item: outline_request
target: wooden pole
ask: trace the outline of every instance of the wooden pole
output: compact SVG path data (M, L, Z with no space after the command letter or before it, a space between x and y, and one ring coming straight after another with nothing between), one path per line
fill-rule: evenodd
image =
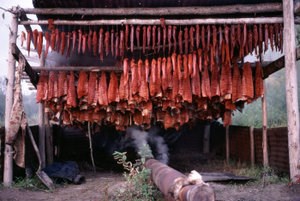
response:
M14 43L16 43L18 28L18 19L16 15L12 15L11 24L9 28L10 31L9 36L8 62L7 83L6 91L5 106L5 133L7 134L10 128L10 122L11 112L13 101L14 99L13 94L15 75L15 64L16 62L12 54L12 47ZM4 186L11 186L13 177L13 149L11 145L7 144L5 144L4 161L4 165L3 182ZM15 7L12 9L14 10L17 8Z
M45 118L44 105L43 103L38 103L38 114L39 118L38 122L39 128L39 148L41 160L41 167L44 168L46 164L45 147L45 121L44 123ZM40 65L42 68L45 64L45 59L44 52L42 52L42 55L40 61Z
M264 96L261 98L262 102L262 125L263 123L262 130L262 139L263 157L263 163L264 167L268 167L269 166L268 151L268 146L267 129L267 111L266 96L266 92L265 83L264 85Z
M210 124L206 124L204 128L203 144L203 153L209 153L210 151L210 126L211 128Z
M48 14L53 15L100 15L98 14L104 15L115 16L119 15L124 16L132 15L134 16L139 15L156 16L179 15L203 15L226 14L251 13L282 12L282 3L265 3L263 4L255 4L249 5L245 4L241 5L231 5L207 7L167 7L149 8L145 7L133 8L70 8L50 8L46 9L32 8L23 9L26 14L37 14L44 15Z
M250 148L251 162L251 166L254 167L255 163L255 152L254 137L254 127L252 126L249 127L250 141Z
M66 66L48 67L42 67L32 66L32 69L36 71L42 71L40 70L51 71L114 71L114 72L118 71L122 72L123 71L123 67L107 66Z
M283 0L284 31L283 35L284 37L284 43L283 43L285 58L285 62L286 88L286 97L287 109L288 131L289 157L290 172L290 176L292 181L296 181L295 175L300 175L300 148L299 125L299 116L298 95L297 76L296 55L295 48L296 46L295 39L296 41L294 20L293 5L293 0Z
M49 122L48 114L44 112L45 110L44 106L43 106L44 119L45 135L46 155L47 166L53 163L53 136L52 129ZM41 62L42 66L41 67L42 69L45 68L45 52L43 49L42 54L42 58Z
M53 163L53 136L52 129L49 123L49 119L47 114L44 115L45 129L46 149L46 153L47 165L49 165Z
M88 122L88 133L89 141L90 155L93 168L93 171L96 172L96 168L94 160L93 151L93 147L91 133L91 124L92 123Z
M280 23L284 22L282 17L257 17L255 18L208 18L204 19L200 18L194 19L195 18L189 19L165 19L165 25L184 25L207 24L251 24ZM55 25L78 25L82 26L99 25L121 25L125 24L136 25L161 25L161 19L103 19L101 20L54 20L53 23ZM28 21L20 21L19 24L24 25L48 25L48 20L32 20Z
M229 136L229 126L226 126L226 160L227 164L229 164L230 156L230 151Z

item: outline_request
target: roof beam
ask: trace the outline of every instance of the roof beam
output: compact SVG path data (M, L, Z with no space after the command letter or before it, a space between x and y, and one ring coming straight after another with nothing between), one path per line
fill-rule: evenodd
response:
M274 61L263 67L263 79L265 79L270 75L285 67L285 56L283 56L278 59ZM300 47L297 47L296 50L296 60L300 60Z
M118 72L122 72L123 70L123 69L120 65L119 67L113 66L62 66L50 67L46 67L32 66L32 69L36 71L72 71L96 71L94 72L103 71L107 71L107 72L111 71Z
M165 19L165 25L183 25L206 24L253 24L276 23L283 23L283 17L257 17L255 18L216 18L198 19L200 18L194 19ZM103 19L101 20L54 20L53 24L58 25L78 25L82 26L99 25L121 25L125 24L136 25L161 25L161 19L114 19L116 20L108 19ZM48 25L48 20L32 20L30 21L20 21L19 24L24 25L29 25L27 24L36 25Z
M139 15L150 16L157 16L180 15L207 15L230 14L236 14L259 13L282 12L282 3L264 3L262 4L250 4L252 5L242 4L233 5L202 7L173 7L145 8L141 7L131 8L34 8L30 8L24 9L26 14L51 15L101 15L116 16L120 15L135 16Z

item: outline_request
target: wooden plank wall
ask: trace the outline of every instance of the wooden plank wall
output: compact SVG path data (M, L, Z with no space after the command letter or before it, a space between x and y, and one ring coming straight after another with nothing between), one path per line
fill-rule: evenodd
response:
M251 160L250 145L250 140L249 127L243 127L239 126L239 127L234 126L230 126L229 129L229 139L230 155L230 159L233 159L237 161L244 162L248 162Z
M269 128L268 131L269 160L270 167L271 167L279 171L285 172L289 172L289 161L288 146L287 127L280 127L278 128ZM245 162L251 164L250 153L250 142L249 127L234 126L230 126L230 155L231 159L238 161ZM255 160L255 164L262 165L263 161L262 140L262 129L257 129L257 127L254 131Z

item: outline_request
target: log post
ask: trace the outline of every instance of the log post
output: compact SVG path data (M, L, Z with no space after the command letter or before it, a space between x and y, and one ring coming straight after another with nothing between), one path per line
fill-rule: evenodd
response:
M41 160L41 167L44 168L46 163L45 148L45 121L44 123L45 118L44 109L44 105L43 103L39 103L38 106L38 114L39 118L38 122L39 130L39 148ZM40 61L40 66L44 66L45 64L45 57L43 52Z
M262 135L262 139L263 157L263 163L264 167L268 167L269 166L268 151L268 146L267 129L267 114L266 97L266 93L265 82L264 84L264 95L261 99L262 103Z
M211 128L210 124L206 124L204 128L203 144L203 153L209 153L210 151L210 126Z
M254 137L254 127L252 126L249 127L250 141L250 148L251 162L251 166L254 167L255 163L255 152Z
M226 161L228 165L229 163L230 155L230 151L229 136L229 126L226 126Z
M11 111L14 97L13 96L14 85L15 77L15 67L16 61L13 56L12 52L13 46L16 42L18 29L18 19L16 15L12 15L11 24L9 28L10 31L9 36L8 62L7 83L6 91L5 106L5 134L7 134L10 128L10 123ZM4 165L3 182L4 186L11 186L13 177L13 150L12 145L6 144L5 143L4 161ZM16 10L16 7L13 7L13 10Z
M52 129L49 123L49 119L47 114L44 115L45 131L46 147L46 153L47 165L49 165L53 163L53 136Z
M289 155L290 175L291 181L296 181L295 175L300 175L300 148L299 125L299 116L298 95L297 88L298 90L297 81L296 54L295 49L296 46L295 41L296 39L295 34L294 15L293 11L294 7L293 0L282 0L283 4L284 34L283 32L284 40L283 46L285 55L285 59L286 91L287 116L288 124L288 133Z

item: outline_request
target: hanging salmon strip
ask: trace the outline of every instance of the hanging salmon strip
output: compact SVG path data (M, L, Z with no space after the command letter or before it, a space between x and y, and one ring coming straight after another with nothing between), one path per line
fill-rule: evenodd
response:
M78 84L77 89L78 99L82 99L81 98L88 95L88 75L86 71L80 71L78 80Z
M211 97L211 90L210 79L208 71L208 67L207 63L208 57L206 53L205 52L204 59L204 63L203 67L201 85L202 93L202 97L206 97L210 99Z
M47 101L51 101L54 97L55 99L55 89L54 84L57 79L57 75L55 71L50 71L49 73L48 88L48 94Z
M232 102L236 102L242 99L242 88L241 90L242 83L240 71L238 65L236 61L233 65L233 69L232 86Z
M139 60L138 64L140 73L139 72L140 76L140 82L139 91L139 95L142 99L142 100L147 102L149 99L149 90L147 80L145 74L145 66L143 64L142 60Z
M119 102L119 100L118 79L115 73L113 72L111 72L110 75L110 80L108 88L108 103L117 102Z
M44 97L46 93L47 96L48 89L47 84L48 86L48 73L45 71L41 71L41 72L38 84L37 85L37 90L36 99L37 103L43 102L42 101Z
M139 82L138 71L137 64L136 64L134 59L131 59L130 65L131 75L131 86L132 94L133 96L138 94L139 90Z
M170 90L171 90L173 85L172 80L172 62L171 57L168 57L167 60L166 75L166 77L168 84L167 88Z
M178 75L178 66L177 68L178 64L176 63L182 63L181 59L181 55L178 55L177 58L177 62L176 59L176 54L174 54L176 53L172 54L172 66L173 72L172 79L173 77L172 82L172 99L174 100L178 94L179 90L179 80L180 82Z
M255 77L255 98L263 97L264 93L263 75L262 67L260 62L256 62Z
M192 95L190 81L188 62L187 56L185 55L183 55L183 61L184 71L184 75L182 81L182 86L183 90L182 95L183 100L189 103L193 102L192 101ZM189 62L192 63L192 62L193 61Z
M127 101L129 97L129 82L125 83L124 75L122 74L120 78L119 92L120 100L124 100Z
M252 100L254 97L253 79L252 75L252 71L251 66L249 62L245 63L244 62L243 68L242 85L242 95L247 102Z
M89 73L88 88L88 96L87 101L88 99L88 104L91 105L93 103L95 95L96 88L97 82L97 73L92 71Z
M65 82L67 79L67 75L65 71L59 71L58 76L58 97L62 97L63 96L67 94L64 94L64 88Z
M74 73L75 72L71 71L70 74L68 81L69 80L68 88L67 99L67 107L71 108L71 107L75 108L77 105L76 91L75 84L75 78Z
M231 68L229 63L225 63L222 67L221 71L220 84L220 93L223 98L227 100L231 99L232 89L232 85Z
M214 97L218 97L220 96L220 92L219 77L219 72L218 67L214 64L212 64L211 81L211 96Z
M156 90L155 96L158 97L162 97L161 82L161 77L162 59L159 57L157 60L156 74L156 78L155 85L156 83L156 88L155 92Z
M165 92L166 91L168 86L167 73L167 59L164 57L163 56L162 63L162 75L161 79L162 83L162 90Z
M151 71L149 84L150 96L153 97L155 96L157 88L156 90L156 80L157 72L156 67L157 69L157 64L156 59L153 58L151 64Z
M196 54L194 51L193 56L193 74L191 79L191 83L192 93L195 97L200 98L201 96L201 83L200 78L199 69L197 65L194 60L196 60L197 55Z
M108 99L107 92L108 94L107 87L107 82L106 73L104 72L102 72L101 75L98 88L98 102L101 107L106 106L104 107L108 106Z

